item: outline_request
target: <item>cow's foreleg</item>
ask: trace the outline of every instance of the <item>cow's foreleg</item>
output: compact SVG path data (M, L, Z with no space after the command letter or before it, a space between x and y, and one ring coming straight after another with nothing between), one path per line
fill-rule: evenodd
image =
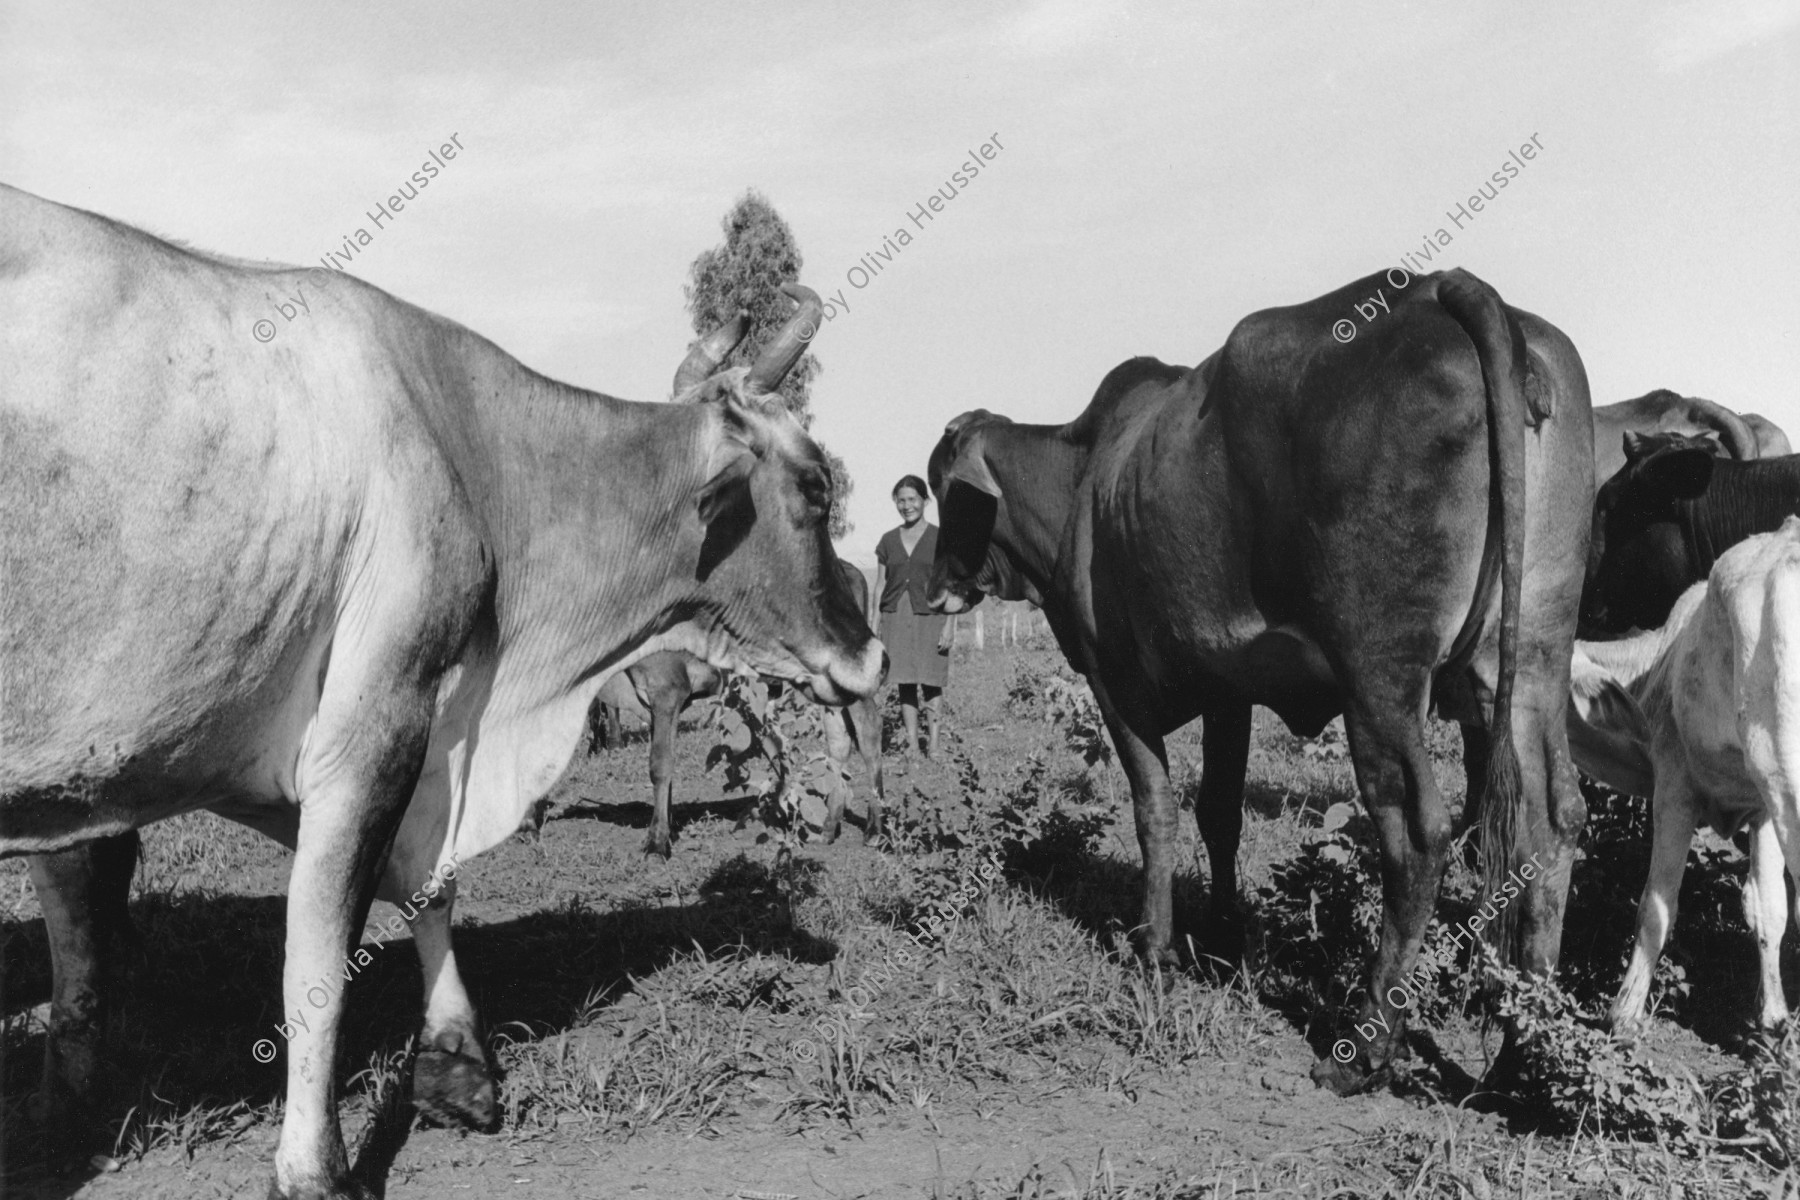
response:
M1202 939L1204 952L1232 964L1242 958L1244 929L1238 894L1237 858L1243 821L1243 796L1251 731L1251 706L1243 705L1217 710L1205 715L1203 738L1204 769L1196 805L1197 822L1209 856L1211 879L1209 909Z
M44 916L52 964L53 987L39 1106L44 1123L53 1128L68 1121L70 1107L85 1107L93 1099L109 1016L121 990L117 985L135 951L136 940L128 919L127 899L141 844L136 830L55 853L31 856L30 873Z
M826 710L823 719L826 737L826 753L834 780L830 807L823 832L825 842L833 842L839 836L847 799L855 790L849 782L849 766L853 756L860 755L870 792L864 835L865 843L875 842L885 834L880 757L874 740L880 727L873 701L863 700L839 710Z
M823 841L828 844L835 842L840 833L848 799L853 790L848 780L847 768L853 741L849 711L845 710L826 710L822 715L826 747L826 755L831 779L829 805L822 832Z
M477 1027L476 1014L457 970L451 935L452 915L456 882L452 878L438 897L423 908L412 927L421 966L426 1004L425 1020L413 1076L413 1098L419 1110L442 1124L491 1130L500 1119L495 1084Z
M884 783L880 742L881 732L880 710L874 698L854 702L845 711L846 728L854 740L857 751L861 754L869 788L868 807L864 833L865 843L877 842L887 834L884 804Z
M427 802L434 788L447 787L447 781L430 775L422 779L391 850L378 896L399 908L398 918L411 933L420 962L425 1003L424 1021L413 1066L412 1098L419 1111L441 1123L490 1130L499 1119L495 1085L473 1007L457 969L451 932L460 861L453 856L443 862L447 831L443 810ZM387 928L398 936L401 926L390 916Z
M1173 859L1176 841L1176 810L1170 789L1164 743L1160 734L1136 728L1116 710L1104 688L1097 683L1093 686L1115 748L1132 789L1135 823L1143 861L1143 895L1141 923L1135 932L1142 954L1152 962L1174 965L1172 895Z
M1684 779L1663 777L1675 772L1659 773L1653 805L1653 848L1649 874L1639 903L1637 936L1631 960L1610 1014L1615 1029L1625 1029L1642 1022L1655 967L1677 915L1679 887L1698 817L1692 794Z
M283 980L283 1023L292 1032L287 1045L287 1105L275 1157L275 1185L270 1194L283 1200L362 1199L372 1194L351 1178L337 1114L336 1058L347 978L346 953L354 946L373 896L377 867L400 820L419 773L432 711L432 692L395 690L385 699L347 680L337 696L330 681L318 726L297 769L300 816L287 908L287 936Z
M651 743L649 769L653 796L653 812L652 823L643 848L645 853L659 855L665 859L671 856L671 819L676 730L679 723L680 704L667 704L660 695L651 707Z
M1360 698L1344 715L1359 792L1376 825L1381 850L1384 902L1381 939L1369 971L1367 989L1352 1038L1343 1039L1356 1053L1333 1056L1314 1066L1314 1079L1342 1094L1364 1090L1386 1078L1393 1057L1402 1046L1406 1016L1419 998L1417 979L1409 979L1433 915L1452 831L1450 814L1438 788L1423 737L1425 706L1422 689L1396 682Z

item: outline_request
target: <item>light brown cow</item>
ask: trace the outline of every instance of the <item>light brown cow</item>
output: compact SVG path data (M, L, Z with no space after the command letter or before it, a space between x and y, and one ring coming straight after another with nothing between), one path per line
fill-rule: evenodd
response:
M366 1195L350 1177L337 1119L335 1059L343 989L332 989L378 876L381 896L412 910L428 1005L416 1092L424 1107L478 1121L493 1111L492 1086L450 944L451 883L425 904L426 881L507 837L565 766L599 681L644 653L673 647L718 666L788 679L816 700L841 705L877 689L886 657L855 606L828 585L830 477L820 451L779 407L764 402L818 325L818 298L797 288L798 315L752 367L707 376L684 406L629 403L539 377L480 336L350 278L226 260L179 248L119 223L0 187L0 825L0 855L61 851L207 806L293 846L282 1011L288 1031L287 1100L273 1187L278 1197ZM36 864L54 946L80 949L90 861L80 849ZM79 1087L87 1016L66 1004L92 995L93 960L59 954L56 1001L77 1054L60 1065ZM317 288L304 319L272 326L268 298L305 282Z

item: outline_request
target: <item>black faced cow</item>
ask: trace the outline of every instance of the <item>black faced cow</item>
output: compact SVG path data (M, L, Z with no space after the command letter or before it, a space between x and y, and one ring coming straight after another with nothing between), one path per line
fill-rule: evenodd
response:
M1757 414L1740 414L1710 400L1682 396L1666 389L1660 389L1632 400L1596 407L1593 411L1596 480L1610 479L1626 462L1620 448L1625 434L1673 433L1693 435L1710 434L1716 437L1725 456L1744 461L1792 453L1787 437L1776 425Z
M716 665L791 680L812 698L841 705L878 688L885 660L857 605L830 582L829 471L816 446L768 395L803 350L821 306L802 288L797 316L752 367L711 375L689 405L633 404L539 377L479 336L348 277L227 261L179 248L119 223L0 188L0 553L0 855L33 854L53 947L81 951L93 862L81 843L206 806L293 846L282 1011L292 1028L274 1191L279 1197L366 1195L350 1178L337 1118L335 1057L343 990L320 986L343 973L373 892L409 908L428 1004L416 1090L426 1108L481 1122L494 1108L473 1010L450 956L450 888L431 888L446 866L501 842L564 769L600 680L644 653L681 648ZM93 992L94 962L59 953L56 1001ZM273 326L269 296L313 289L305 316ZM84 1042L86 1010L52 1033Z
M1567 752L1563 715L1593 480L1586 374L1569 340L1540 317L1509 307L1475 276L1456 271L1410 279L1390 311L1346 345L1332 326L1384 281L1373 276L1306 304L1258 312L1240 322L1220 350L1193 371L1138 358L1113 369L1083 414L1065 426L1024 426L978 411L953 420L931 457L931 485L944 498L933 600L956 612L987 592L1039 600L1066 655L1091 683L1132 786L1144 870L1143 945L1157 955L1169 950L1175 821L1163 737L1203 715L1205 770L1196 811L1212 865L1215 908L1235 903L1236 861L1252 704L1272 707L1298 733L1312 733L1343 711L1359 789L1380 833L1385 891L1384 934L1369 973L1363 1028L1379 1029L1352 1064L1321 1063L1315 1077L1348 1091L1385 1072L1405 1018L1388 997L1413 964L1431 919L1454 821L1434 778L1422 727L1430 710L1463 724L1474 776L1487 764L1483 843L1492 882L1535 849L1550 862L1499 936L1538 973L1554 968L1573 846L1586 815Z
M1581 615L1582 637L1601 638L1661 626L1685 589L1706 577L1721 554L1750 535L1776 531L1788 516L1800 512L1800 454L1742 462L1715 456L1708 438L1675 434L1622 437L1624 465L1601 484L1596 495Z
M667 858L671 855L671 813L674 784L675 740L680 715L692 700L718 694L724 682L723 673L685 652L664 651L641 658L623 673L625 685L649 715L651 738L649 771L652 785L653 817L643 851ZM834 784L823 832L825 841L832 842L839 836L851 788L846 781L851 756L860 756L871 796L864 831L864 841L876 841L884 831L879 713L872 697L823 713L828 764ZM838 560L838 583L866 610L867 583L860 569ZM771 683L772 694L781 685Z

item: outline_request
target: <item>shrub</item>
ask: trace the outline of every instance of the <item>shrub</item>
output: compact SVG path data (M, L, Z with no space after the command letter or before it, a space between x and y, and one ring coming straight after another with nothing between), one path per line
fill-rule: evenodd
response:
M1327 809L1320 830L1303 844L1298 855L1274 866L1271 886L1258 889L1265 960L1278 976L1290 978L1310 1003L1330 1007L1344 1004L1361 982L1363 971L1380 935L1381 893L1377 855L1370 845L1351 836L1350 825L1356 806L1342 801Z
M1500 988L1499 1015L1516 1022L1524 1065L1520 1096L1548 1118L1557 1130L1656 1140L1691 1153L1706 1146L1715 1132L1712 1106L1697 1079L1677 1062L1652 1062L1636 1046L1612 1037L1552 980L1526 977L1515 968L1494 968L1493 976Z
M1728 1135L1741 1140L1778 1166L1800 1166L1800 1019L1790 1018L1782 1034L1761 1034L1753 1044L1750 1061L1741 1074L1728 1079L1718 1093L1719 1123Z
M1110 764L1113 758L1113 750L1098 703L1088 685L1072 676L1050 675L1043 680L1044 705L1052 722L1063 734L1070 749L1079 754L1090 768L1097 763Z

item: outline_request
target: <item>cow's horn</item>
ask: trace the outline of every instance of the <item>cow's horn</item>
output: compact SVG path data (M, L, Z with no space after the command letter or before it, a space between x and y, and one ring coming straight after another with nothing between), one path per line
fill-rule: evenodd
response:
M748 314L742 310L696 343L674 375L673 392L677 396L712 375L731 352L743 339L747 331Z
M1685 399L1690 408L1690 415L1696 423L1705 425L1716 432L1722 444L1732 457L1744 462L1759 458L1760 448L1756 436L1739 414L1715 402L1695 397Z
M782 291L797 302L799 308L759 357L750 372L747 381L753 389L766 392L774 391L804 353L821 322L823 305L817 294L805 286L790 282L781 285Z

